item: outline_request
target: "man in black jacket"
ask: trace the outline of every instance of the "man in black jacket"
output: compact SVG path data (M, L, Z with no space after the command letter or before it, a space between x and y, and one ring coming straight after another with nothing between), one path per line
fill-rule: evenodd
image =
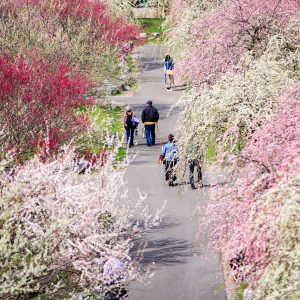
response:
M151 100L147 101L146 106L143 111L142 114L141 119L145 126L145 133L147 141L147 146L151 146L155 144L155 126L159 119L159 115L158 110L154 107L152 105L152 101Z

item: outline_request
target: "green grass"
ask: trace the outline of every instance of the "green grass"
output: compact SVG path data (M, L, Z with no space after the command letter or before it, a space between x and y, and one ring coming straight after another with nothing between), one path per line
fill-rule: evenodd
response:
M121 146L118 150L116 157L116 161L120 162L121 161L125 159L126 155L126 149L122 147Z
M80 107L78 111L79 114L87 114L93 124L92 129L82 135L78 140L76 148L78 153L82 155L90 153L98 153L102 152L105 146L107 133L110 135L114 135L117 139L121 138L123 132L123 128L122 115L123 110L120 106L112 107L110 106L106 107L98 105L99 106L83 108L85 107ZM122 160L125 156L121 150L118 150L117 159Z
M215 145L214 143L210 143L210 145L209 145L205 154L205 159L208 161L214 161L216 157L216 152Z
M113 108L108 112L109 117L113 119L113 123L111 127L112 132L119 134L121 134L123 130L123 126L122 117L123 110L121 107L117 106Z
M92 108L80 108L80 112L83 113L87 113L90 117L94 119L96 125L100 126L104 129L106 129L114 133L119 134L117 133L122 133L123 128L122 115L123 110L122 108L118 106L112 107L106 107L98 105Z
M116 92L112 93L112 96L119 96L123 95L124 92L117 90Z
M163 19L157 18L138 18L138 20L140 23L144 31L145 32L149 34L150 33L152 33L157 32L162 34L163 32L162 27Z
M244 291L248 286L248 284L246 283L241 283L239 287L237 288L236 293L236 300L243 300L243 295Z
M129 68L129 72L131 73L136 72L137 68L136 62L132 56L128 56L127 61L127 65Z

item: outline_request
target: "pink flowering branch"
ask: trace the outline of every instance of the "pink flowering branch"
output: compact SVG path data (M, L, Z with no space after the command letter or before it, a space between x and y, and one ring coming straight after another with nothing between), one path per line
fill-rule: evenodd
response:
M245 67L240 61L245 53L250 52L255 59L263 53L268 43L269 37L282 33L290 21L299 16L299 2L292 0L283 1L279 0L265 1L260 1L244 0L242 1L232 0L220 4L193 22L192 35L193 42L184 59L179 62L178 70L181 75L186 74L195 85L199 85L201 82L209 80L210 84L214 83L218 79L227 72L233 72L241 70Z
M256 130L249 145L243 150L241 156L246 162L243 168L238 168L239 172L231 183L216 190L213 199L206 212L206 216L214 226L212 232L213 244L222 252L227 263L243 252L242 264L232 270L234 276L239 268L240 275L239 279L248 279L255 287L264 273L269 267L278 254L278 250L285 246L281 237L289 234L289 228L279 224L282 217L282 210L289 209L282 203L278 204L277 199L275 202L276 192L269 197L273 190L280 190L280 193L284 193L283 186L289 183L292 177L300 171L300 141L300 86L297 85L282 97L276 113L264 123L262 127ZM261 173L261 165L267 172ZM267 197L268 207L264 201Z

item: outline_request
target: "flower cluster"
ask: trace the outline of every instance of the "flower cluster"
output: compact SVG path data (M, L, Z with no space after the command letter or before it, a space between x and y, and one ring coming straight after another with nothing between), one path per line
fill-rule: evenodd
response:
M1 224L0 233L1 273L0 295L1 299L27 299L36 295L57 299L80 299L80 295L100 297L105 291L137 277L137 263L129 254L132 244L132 237L138 235L141 230L155 224L159 220L158 216L149 216L145 207L144 198L136 199L131 202L127 197L126 185L123 176L123 171L116 171L114 164L114 153L109 153L105 166L100 161L96 161L93 166L93 171L89 168L85 168L85 174L78 174L78 169L75 163L73 154L66 151L55 161L44 164L37 160L33 160L15 169L9 175L1 168L0 220ZM106 262L118 262L119 268L110 272L104 270Z
M113 79L119 76L120 63L131 49L127 46L137 32L128 17L129 1L99 0L9 0L0 2L0 200L0 299L103 299L110 290L117 291L127 282L140 276L137 262L140 251L135 257L129 252L133 244L132 240L143 230L158 223L159 216L150 217L144 204L144 196L132 201L128 199L123 174L123 166L116 168L119 148L108 129L100 123L96 124L83 111L96 109L92 98L88 96L96 84L101 84L104 79ZM87 131L92 131L102 143L93 154L89 153L83 158L63 146L67 144L77 144Z
M263 119L271 115L278 102L278 98L284 91L297 82L297 69L300 65L299 52L296 53L287 51L285 47L286 43L285 39L279 39L277 36L270 40L266 52L254 61L252 57L244 57L249 63L249 68L242 73L235 73L230 76L225 76L212 86L205 84L198 88L191 89L176 105L182 106L185 110L180 117L178 131L180 136L185 137L183 143L185 144L187 139L191 140L197 136L200 138L204 152L206 152L208 147L213 143L216 153L221 156L225 153L237 154L251 137L257 124Z

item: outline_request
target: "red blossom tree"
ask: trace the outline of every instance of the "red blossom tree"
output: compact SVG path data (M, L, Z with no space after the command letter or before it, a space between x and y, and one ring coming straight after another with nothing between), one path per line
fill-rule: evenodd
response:
M42 147L45 154L51 151L55 151L64 143L82 131L86 126L86 117L76 114L76 108L80 105L85 105L89 101L83 101L83 97L92 84L83 76L77 74L73 75L68 74L68 67L63 63L53 66L46 63L42 64L38 63L34 58L29 62L22 58L15 61L6 56L0 56L0 114L1 138L2 152L12 149L19 155L25 151L32 151L38 146Z
M65 61L69 67L77 69L89 74L93 80L101 84L105 79L116 80L120 77L120 61L127 55L130 50L128 46L137 33L137 27L127 18L119 14L113 16L106 4L102 1L76 0L37 0L27 1L16 0L6 3L0 3L0 35L0 51L8 53L13 57L26 56L28 52L36 52L38 57L42 62L45 58L50 64L57 61Z
M128 23L121 17L113 19L108 15L106 9L106 5L101 1L75 0L54 0L54 8L59 14L62 20L65 20L69 18L80 23L81 22L91 22L91 31L97 38L102 39L113 45L119 45L127 42L133 37L137 34L137 27Z

